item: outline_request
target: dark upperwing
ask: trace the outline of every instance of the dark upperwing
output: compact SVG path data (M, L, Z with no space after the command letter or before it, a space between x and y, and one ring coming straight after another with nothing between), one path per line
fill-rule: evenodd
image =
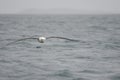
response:
M58 37L53 36L45 38L47 39L56 38L61 39L65 39L66 40L78 42L79 40L72 39L63 37Z
M17 42L29 39L38 39L36 38L22 38L24 39L19 39L15 41L9 43L4 46L7 46L13 44Z

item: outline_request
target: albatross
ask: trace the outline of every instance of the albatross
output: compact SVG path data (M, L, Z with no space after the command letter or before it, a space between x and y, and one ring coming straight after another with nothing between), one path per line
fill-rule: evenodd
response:
M70 41L79 42L79 40L72 39L68 38L62 37L50 36L52 37L32 37L20 39L17 40L9 43L5 45L8 46L9 45L17 42L26 40L31 39L36 40L40 43L44 43L45 41L46 40L54 38L60 39L64 39Z

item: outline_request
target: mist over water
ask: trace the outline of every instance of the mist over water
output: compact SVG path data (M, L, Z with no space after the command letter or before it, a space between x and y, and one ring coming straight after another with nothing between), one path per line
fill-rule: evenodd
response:
M120 80L120 15L0 15L0 47L4 47L5 48L0 49L0 80ZM44 44L38 43L37 40L29 40L17 42L13 44L6 46L5 46L8 42L9 43L18 39L29 37L31 37L32 36L37 36L35 37L43 36L47 37L48 36L60 36L75 39L80 40L80 42L75 42L63 40L55 39L46 40Z

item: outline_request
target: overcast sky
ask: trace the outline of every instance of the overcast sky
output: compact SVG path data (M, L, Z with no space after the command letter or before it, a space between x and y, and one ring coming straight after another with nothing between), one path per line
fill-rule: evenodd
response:
M81 12L86 13L84 12L89 13L120 13L120 0L0 0L0 13L16 13L23 12L28 10L29 13L29 10L34 10L32 9L36 10L34 9L39 10L47 10L49 11L52 10L50 11L54 10L58 10L59 13L59 10L63 11L68 10L70 12L79 12L83 13Z

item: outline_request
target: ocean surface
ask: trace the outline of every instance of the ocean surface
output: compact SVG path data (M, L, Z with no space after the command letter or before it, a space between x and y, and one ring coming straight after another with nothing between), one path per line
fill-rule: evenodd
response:
M5 15L0 15L0 80L120 80L120 15L11 15L3 14ZM18 39L19 39L31 37L35 37L33 36L38 37L43 36L47 37L52 36L57 36L69 38L79 40L79 42L70 41L57 39L53 39L47 40L42 44L40 43L36 40L29 40L21 41L14 43L10 45L5 45Z

